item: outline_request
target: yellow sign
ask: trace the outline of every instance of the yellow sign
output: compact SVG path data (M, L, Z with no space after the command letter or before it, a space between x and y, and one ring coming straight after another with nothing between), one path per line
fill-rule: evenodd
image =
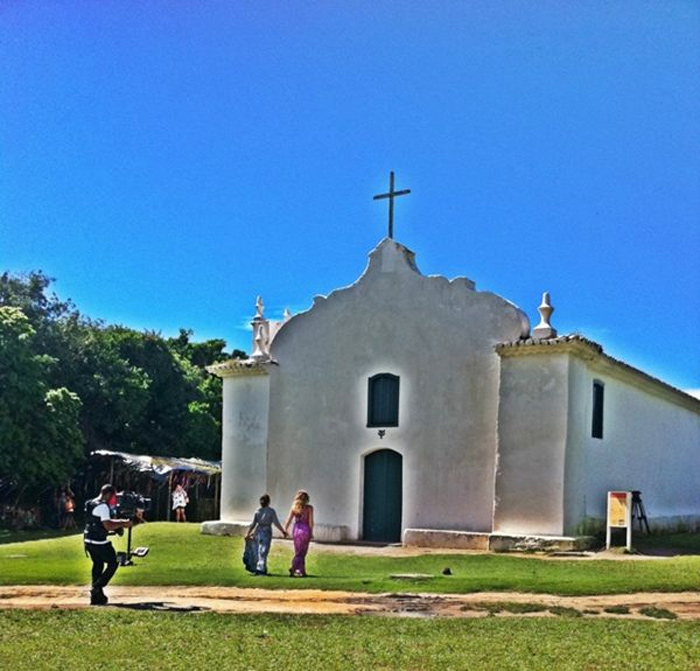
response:
M608 507L608 525L612 527L625 527L628 523L628 492L609 492Z

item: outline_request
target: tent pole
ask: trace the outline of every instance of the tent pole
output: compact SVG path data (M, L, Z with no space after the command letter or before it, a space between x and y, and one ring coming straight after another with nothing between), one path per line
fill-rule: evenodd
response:
M166 519L169 522L171 519L171 507L172 487L173 471L170 471L168 483L168 494L166 508L167 512Z

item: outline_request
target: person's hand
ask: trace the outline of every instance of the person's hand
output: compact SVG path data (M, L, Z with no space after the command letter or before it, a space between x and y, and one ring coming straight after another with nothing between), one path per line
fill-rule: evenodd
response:
M134 525L133 524L132 520L124 520L123 523L123 528L130 528Z

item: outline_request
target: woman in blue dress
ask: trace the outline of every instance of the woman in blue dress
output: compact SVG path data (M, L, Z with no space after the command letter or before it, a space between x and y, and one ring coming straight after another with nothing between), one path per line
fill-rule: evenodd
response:
M272 537L272 525L274 524L286 538L287 533L280 523L278 519L276 511L270 507L270 497L267 493L260 497L260 508L256 512L246 534L246 542L255 538L257 548L257 559L254 571L256 575L267 575L267 559L270 549Z

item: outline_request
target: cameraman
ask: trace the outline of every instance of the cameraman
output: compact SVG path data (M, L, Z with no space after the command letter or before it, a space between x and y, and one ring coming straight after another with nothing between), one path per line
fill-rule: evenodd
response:
M115 532L132 526L132 521L127 519L111 519L111 512L108 502L115 497L116 489L110 484L104 484L101 489L99 496L85 503L85 514L86 524L84 534L85 550L92 560L92 585L90 595L90 605L105 605L109 601L102 590L110 581L117 569L118 565L116 553L111 543L107 538L108 532Z

